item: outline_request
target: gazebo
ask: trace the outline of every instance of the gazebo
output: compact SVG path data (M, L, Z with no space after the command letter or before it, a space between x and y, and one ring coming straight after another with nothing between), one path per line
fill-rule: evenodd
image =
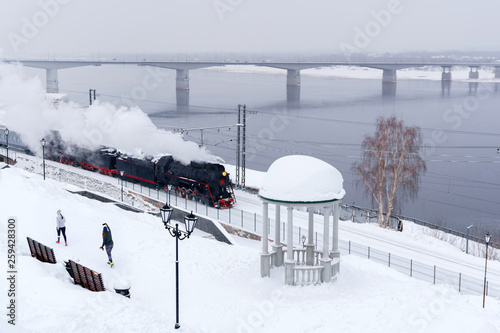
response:
M342 175L336 168L321 160L309 156L294 155L283 157L275 161L268 169L259 192L259 196L263 202L263 223L261 265L261 277L270 277L271 267L285 266L285 284L290 285L314 284L329 281L339 272L340 254L338 247L338 236L339 204L345 194ZM294 248L294 236L293 213L294 207L306 207L308 211L308 228L307 239L303 236L303 242L308 241L300 248ZM314 241L314 211L317 207L322 210L324 218L322 248L317 250ZM272 246L272 251L269 251L269 243L270 225L268 216L269 204L275 205L275 219L274 242ZM281 206L285 206L287 210L287 222L286 245L280 241L280 224ZM330 250L329 224L333 207L333 226Z

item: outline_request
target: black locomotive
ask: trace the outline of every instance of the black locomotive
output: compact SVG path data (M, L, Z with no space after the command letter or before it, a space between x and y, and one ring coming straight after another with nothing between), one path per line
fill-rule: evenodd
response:
M94 171L98 171L103 174L119 177L151 187L166 189L170 186L181 197L200 201L207 205L219 208L231 208L235 202L234 194L229 176L222 164L194 161L187 165L182 164L169 155L158 158L136 158L125 155L110 147L102 147L97 150L86 149L72 144L65 143L57 132L53 132L48 138L45 149L45 158Z

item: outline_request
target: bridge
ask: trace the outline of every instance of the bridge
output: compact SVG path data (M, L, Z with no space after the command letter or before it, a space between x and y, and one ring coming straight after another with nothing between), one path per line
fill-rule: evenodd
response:
M2 62L9 63L19 63L27 67L37 68L46 70L46 89L47 93L59 93L58 70L62 69L86 66L121 65L151 66L176 70L176 90L189 90L189 71L202 68L233 65L260 66L282 69L287 71L287 79L286 83L288 87L300 86L301 81L300 74L301 70L306 69L337 66L355 66L372 68L382 70L382 83L395 83L397 80L397 70L408 68L414 68L430 66L442 68L442 81L452 81L452 75L451 71L452 67L470 67L469 79L479 79L479 68L484 67L490 67L495 68L495 78L500 78L500 63L443 62L279 62L265 61L261 62L221 61L122 61L113 60L111 61L77 60L25 60L3 59Z

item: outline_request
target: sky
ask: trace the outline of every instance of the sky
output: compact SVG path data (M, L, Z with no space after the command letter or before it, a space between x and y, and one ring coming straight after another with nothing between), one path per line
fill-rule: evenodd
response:
M323 52L343 53L347 50L370 53L379 53L409 51L425 51L434 52L454 50L465 51L500 51L500 45L491 41L492 32L500 30L500 22L496 14L500 11L500 2L493 0L477 0L472 7L470 2L461 0L363 0L338 2L329 0L304 1L292 0L252 0L176 0L165 2L150 0L141 1L119 0L100 1L50 0L26 1L1 0L0 27L0 57L14 58L35 57L51 58L69 56L94 58L106 54L133 54L144 56L160 53L178 54L239 52L244 53L286 53L291 54Z

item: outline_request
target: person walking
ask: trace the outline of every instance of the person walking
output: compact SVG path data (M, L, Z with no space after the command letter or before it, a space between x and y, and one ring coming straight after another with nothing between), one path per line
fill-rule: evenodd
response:
M111 253L114 243L113 243L111 231L107 223L103 223L103 229L102 234L103 242L101 247L99 248L103 251L105 246L108 257L108 262L107 262L112 268L114 265L112 258Z
M65 242L65 246L67 246L67 239L65 231L66 231L65 223L66 221L60 210L57 211L56 223L56 227L58 238L56 243L60 244L60 234L62 233Z

